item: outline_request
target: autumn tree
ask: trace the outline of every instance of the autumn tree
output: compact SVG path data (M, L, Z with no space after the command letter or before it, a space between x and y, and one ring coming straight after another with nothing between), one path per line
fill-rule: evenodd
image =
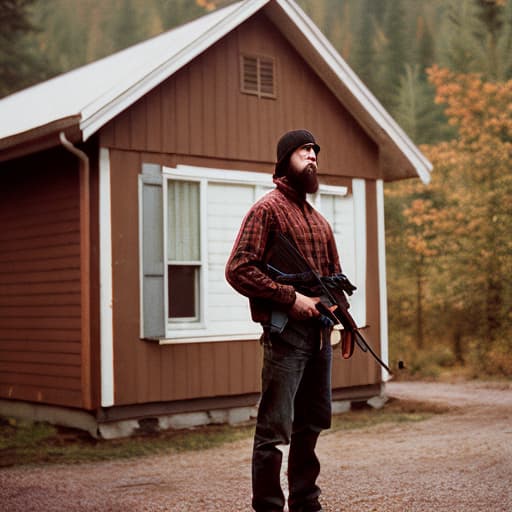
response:
M406 283L418 293L415 303L417 344L420 348L424 335L419 324L437 339L450 342L456 358L468 360L469 353L485 371L512 374L512 365L510 333L512 302L512 285L509 277L512 270L512 174L509 167L512 154L512 82L487 82L479 74L460 74L434 66L429 71L430 80L436 86L436 102L445 106L448 121L458 132L454 139L423 148L435 166L431 185L427 188L412 184L387 193L392 201L401 201L402 208L399 226L391 224L393 233L390 239L398 238L400 248L407 251L400 268L407 273Z
M459 75L447 70L435 67L430 70L430 77L437 89L436 101L447 105L446 111L451 123L457 127L459 135L456 140L433 147L430 156L448 176L452 200L458 211L464 212L465 233L460 242L460 250L456 257L464 256L465 270L463 275L454 275L453 279L467 283L469 294L479 313L477 329L480 335L478 346L480 355L485 355L494 345L508 324L507 319L510 309L510 279L512 244L510 234L512 230L511 214L512 210L512 176L510 170L510 161L512 154L512 82L486 82L477 74Z

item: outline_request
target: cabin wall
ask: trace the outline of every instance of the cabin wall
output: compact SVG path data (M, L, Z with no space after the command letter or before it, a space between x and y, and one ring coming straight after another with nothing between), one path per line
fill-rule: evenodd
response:
M80 238L79 173L77 159L60 148L0 164L0 397L4 398L76 407L82 406L81 311L80 278Z
M139 339L138 175L144 162L174 167L179 163L213 168L273 172L276 141L287 129L306 127L314 133L322 148L319 158L321 178L326 183L350 186L352 177L374 179L378 174L378 149L344 108L264 15L260 14L248 21L117 117L99 132L100 145L110 149L112 240L113 294L114 404L120 405L258 393L260 386L261 351L258 340L160 345ZM277 99L262 99L241 93L239 86L239 65L240 51L277 57ZM350 362L336 360L333 385L337 387L363 386L380 382L380 373L366 355L356 353ZM374 182L369 181L367 202L368 234L368 286L378 286L378 271L376 247L376 228ZM378 288L371 289L367 311L369 341L379 344Z
M161 345L139 339L139 305L138 210L137 205L138 177L144 157L136 152L110 151L111 174L113 278L114 290L113 313L115 405L161 401L169 401L203 397L234 395L256 392L259 388L259 346L258 341L201 343Z

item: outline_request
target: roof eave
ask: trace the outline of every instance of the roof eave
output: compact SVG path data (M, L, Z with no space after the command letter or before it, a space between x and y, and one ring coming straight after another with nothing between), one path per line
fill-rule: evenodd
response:
M432 165L383 107L380 103L343 59L319 29L295 3L284 0L274 0L265 7L265 12L292 45L300 51L302 56L336 96L358 121L383 152L387 154L387 162L401 162L401 169L395 174L389 166L381 167L382 179L389 181L406 177L419 177L425 183L429 182ZM404 156L407 164L404 168Z
M0 140L0 161L4 161L23 156L32 153L60 145L59 133L64 132L69 140L74 143L78 142L82 140L82 134L80 130L80 115L74 115L68 117L62 118L26 131L1 139Z
M108 92L108 97L102 96L82 110L82 120L80 124L84 141L115 117L194 59L242 23L267 4L271 0L248 0L247 2L241 3L239 7L208 30L202 34L190 44L148 74L136 83L127 88L122 84L117 88Z

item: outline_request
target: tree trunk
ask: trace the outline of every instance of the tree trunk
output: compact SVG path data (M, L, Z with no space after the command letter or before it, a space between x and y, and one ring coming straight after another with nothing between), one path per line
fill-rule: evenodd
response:
M416 269L416 284L417 300L416 323L416 344L418 349L422 349L424 345L424 330L423 307L423 286L422 263L418 262Z

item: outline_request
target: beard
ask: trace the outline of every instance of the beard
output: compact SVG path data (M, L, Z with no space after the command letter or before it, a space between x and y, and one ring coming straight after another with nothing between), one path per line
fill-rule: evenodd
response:
M288 174L288 178L294 188L299 192L306 194L311 194L316 193L319 187L317 172L317 166L313 163L309 163L301 170L290 166Z

